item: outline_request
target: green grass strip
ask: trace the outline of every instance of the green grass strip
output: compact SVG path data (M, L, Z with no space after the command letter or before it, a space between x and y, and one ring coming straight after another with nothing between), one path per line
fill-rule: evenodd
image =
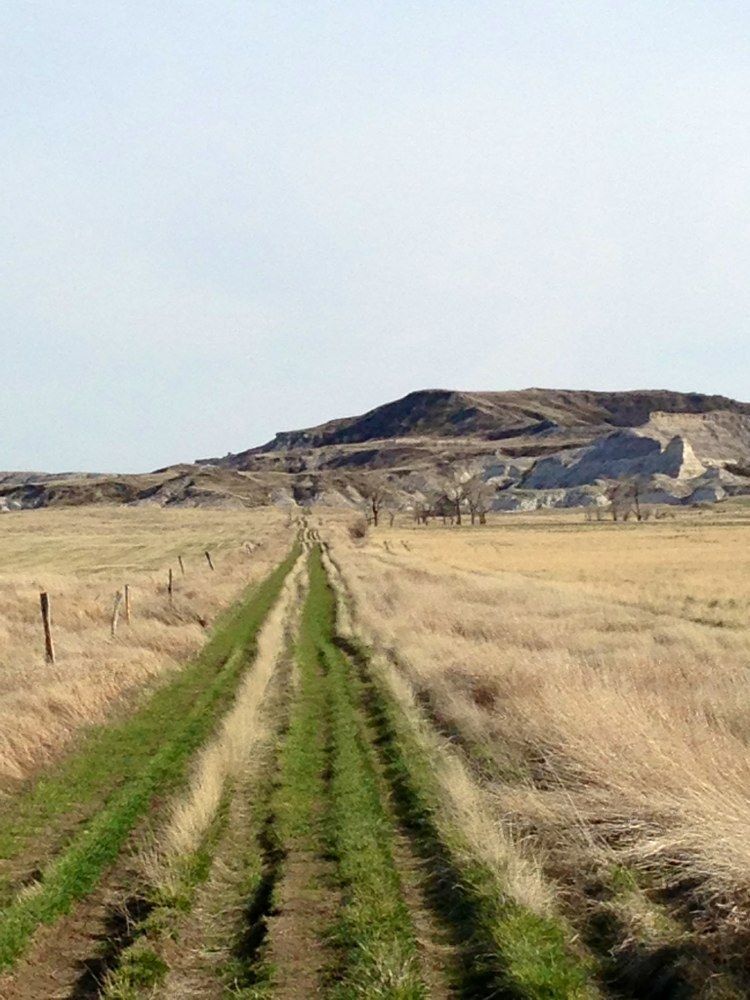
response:
M366 648L346 641L361 671L369 712L379 738L379 745L401 818L412 829L419 850L439 874L443 896L443 915L454 923L463 942L464 962L461 990L467 995L501 995L536 1000L585 1000L598 996L591 959L576 953L572 946L573 932L561 918L542 916L519 905L503 891L501 874L470 858L471 854L458 829L449 828L439 817L440 788L435 776L437 747L429 746L415 733L413 724L389 692L386 682L372 669Z
M269 910L278 861L273 831L274 816L272 803L275 774L265 773L254 785L252 792L247 788L243 794L251 795L252 808L231 862L233 877L230 889L215 902L219 909L235 910L242 915L226 937L216 943L223 947L231 945L230 954L217 971L224 985L224 995L241 1000L259 1000L269 995L271 988L271 970L267 964L263 952L266 932L265 915ZM275 739L266 749L269 753L267 763L273 769L277 748Z
M297 546L289 555L254 591L242 607L230 620L225 632L216 635L212 642L223 664L205 689L200 691L186 714L174 716L175 707L162 698L160 704L165 713L161 718L162 745L143 767L131 774L83 830L78 833L61 856L46 867L37 890L19 897L0 913L0 969L10 967L20 955L38 923L50 923L68 910L73 901L86 895L94 888L103 869L115 859L135 822L148 808L154 795L169 789L183 778L190 756L212 732L216 720L231 701L240 677L255 649L255 638L264 618L279 595L283 583L297 556ZM132 728L137 740L139 719Z
M324 777L327 761L327 742L330 723L326 688L322 679L315 637L314 605L308 596L303 607L296 651L296 658L299 669L299 686L286 739L280 753L280 779L275 801L278 840L281 846L312 850L322 850L322 822L325 809L326 789Z
M331 715L331 765L329 833L343 889L343 905L337 935L339 944L346 950L342 980L332 989L332 995L341 998L368 997L414 1000L428 996L420 974L413 927L393 858L393 827L381 800L379 786L369 748L363 737L362 719L353 693L353 679L348 661L333 643L335 624L335 598L327 579L318 548L310 556L310 588L303 630L307 630L306 642L314 645L326 671L325 680Z

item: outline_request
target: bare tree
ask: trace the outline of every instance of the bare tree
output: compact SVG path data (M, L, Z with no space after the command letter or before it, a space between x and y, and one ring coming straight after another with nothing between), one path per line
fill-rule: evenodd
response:
M371 474L356 482L356 488L364 502L368 512L367 516L375 528L378 526L380 513L391 497L391 491L386 477L381 474Z
M459 464L450 465L444 472L442 479L443 494L448 503L449 516L454 519L456 524L460 526L462 522L462 508L467 499L466 490L467 484L472 477L472 472L466 466Z
M392 529L395 525L397 516L403 513L409 514L412 510L412 504L403 498L399 498L391 493L386 505L388 513L389 525Z
M641 477L637 475L610 483L605 494L610 502L610 509L614 521L628 521L633 512L639 522L643 520L643 512L641 506L641 500L643 489L643 483Z
M416 499L411 503L411 509L414 519L417 524L427 524L430 512L429 505L426 500Z
M605 491L605 495L609 503L608 510L612 515L613 521L623 520L627 520L628 510L623 493L621 481L614 481L608 485Z
M469 510L472 526L478 518L480 524L486 524L486 515L490 508L491 503L496 491L493 485L485 481L480 472L476 472L463 483L463 494Z
M438 491L429 491L419 497L415 497L410 504L410 508L417 524L422 524L426 526L429 522L430 518L437 515L437 509L440 498L443 494Z
M631 491L637 520L641 522L643 519L642 511L640 501L642 490L642 481L640 476L637 475L633 477L631 484Z

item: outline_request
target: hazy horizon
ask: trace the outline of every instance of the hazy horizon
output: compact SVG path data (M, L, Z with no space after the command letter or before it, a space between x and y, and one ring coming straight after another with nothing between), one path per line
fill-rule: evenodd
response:
M363 412L424 387L497 391L543 386L598 390L655 389L747 397L750 239L750 123L745 112L750 78L750 11L745 4L544 2L536 4L352 3L344 7L287 3L167 5L9 2L1 8L4 278L0 301L5 380L0 468L39 471L141 471L263 444L276 433Z

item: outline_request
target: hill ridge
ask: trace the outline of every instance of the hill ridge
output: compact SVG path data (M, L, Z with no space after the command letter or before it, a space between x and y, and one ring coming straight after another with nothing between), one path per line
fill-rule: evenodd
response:
M325 447L333 445L356 444L392 438L471 436L493 441L508 437L510 432L536 434L557 427L615 426L632 427L646 425L654 412L695 414L722 411L750 415L750 405L722 395L668 390L626 390L616 391L549 389L534 387L522 390L486 391L440 389L420 389L354 416L333 419L298 430L280 431L268 442L221 458L199 459L198 464L224 465L239 468L245 460L271 452Z
M494 510L605 504L616 480L638 481L643 502L685 504L717 500L739 493L750 493L750 405L722 395L659 389L609 391L531 388L519 390L491 391L419 389L354 416L332 419L311 427L279 432L269 442L223 457L176 464L142 476L0 474L0 508L96 503L157 504L164 506L252 506L264 503L359 504L374 476L386 483L392 504L406 508L437 502L455 472L480 479Z

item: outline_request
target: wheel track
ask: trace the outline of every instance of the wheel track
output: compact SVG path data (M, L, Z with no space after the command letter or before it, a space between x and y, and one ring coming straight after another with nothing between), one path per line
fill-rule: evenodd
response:
M336 635L336 642L350 664L360 713L363 736L370 748L373 765L377 773L383 801L394 828L393 854L405 901L409 909L416 936L420 969L430 997L434 1000L448 1000L459 995L461 948L465 938L452 922L436 891L434 844L427 850L420 846L418 832L402 801L402 790L398 786L398 777L389 758L389 738L373 698L364 666L351 646ZM445 893L446 881L441 877L440 884L441 893Z

